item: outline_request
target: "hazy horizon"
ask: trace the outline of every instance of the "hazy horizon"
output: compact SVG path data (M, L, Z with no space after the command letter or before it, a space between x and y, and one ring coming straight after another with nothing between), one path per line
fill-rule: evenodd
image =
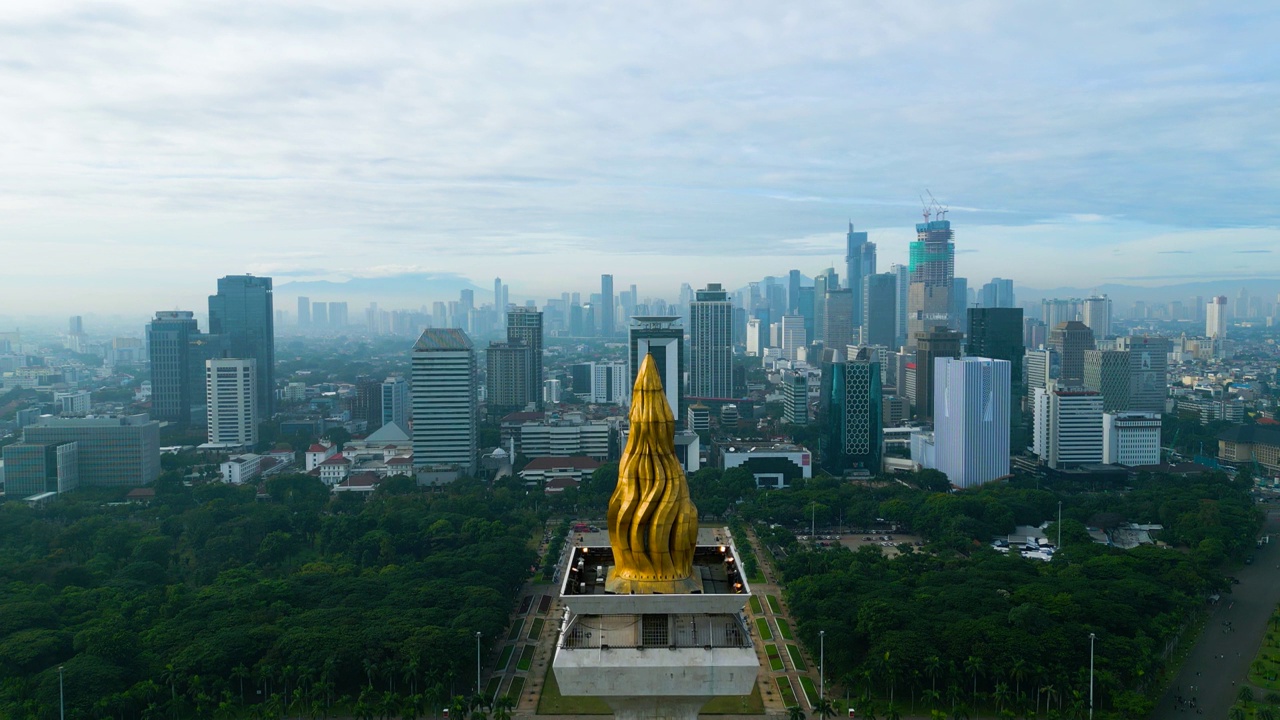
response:
M110 5L66 2L0 8L0 77L9 98L0 120L7 173L0 180L0 236L7 266L0 292L0 315L141 314L176 307L201 311L219 276L248 272L288 280L384 277L409 272L457 273L486 288L499 275L519 298L598 290L600 273L613 273L618 291L637 283L643 295L674 297L680 283L736 286L765 275L843 266L844 232L850 220L879 246L880 268L905 260L926 191L948 206L956 235L956 274L978 285L996 275L1036 288L1280 277L1278 187L1277 14L1261 6L1078 3L1067 5L902 2L884 6L742 4L374 3L300 8L274 4Z

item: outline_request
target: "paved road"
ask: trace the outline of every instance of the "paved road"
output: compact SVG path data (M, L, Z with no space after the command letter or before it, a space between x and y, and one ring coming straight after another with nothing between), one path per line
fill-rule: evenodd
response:
M1151 716L1153 720L1189 720L1199 716L1176 709L1174 696L1195 697L1206 718L1225 718L1242 684L1247 682L1248 670L1265 634L1267 623L1280 598L1280 549L1273 543L1256 553L1256 563L1241 568L1235 575L1240 581L1229 595L1224 594L1218 607L1211 613L1208 624L1181 670ZM1276 537L1280 536L1280 510L1268 510L1264 532ZM1224 632L1223 621L1230 621L1235 628L1235 632ZM1264 692L1255 687L1255 694L1260 698Z

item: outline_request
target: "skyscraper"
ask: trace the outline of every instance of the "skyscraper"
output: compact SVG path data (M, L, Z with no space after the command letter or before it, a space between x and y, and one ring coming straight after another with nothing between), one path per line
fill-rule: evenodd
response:
M787 360L794 361L801 359L802 350L808 345L804 327L804 318L798 315L783 315L781 322L781 336L783 355Z
M532 359L529 347L521 341L503 343L491 342L486 350L486 393L487 411L491 417L500 417L511 411L522 410L534 399L531 392L529 365Z
M1009 404L1015 412L1020 405L1023 394L1023 359L1025 353L1023 343L1023 312L1022 308L998 307L968 309L968 327L967 350L969 355L1006 361L1010 362L1011 397L1015 400Z
M851 309L854 325L861 323L863 313L862 309L863 291L863 276L874 272L874 267L869 270L863 265L866 258L864 252L868 236L867 232L856 232L850 220L846 240L846 277L845 286L852 291L851 298L852 305ZM871 252L874 253L874 245Z
M1084 354L1083 377L1082 387L1098 392L1102 398L1102 411L1107 414L1127 410L1129 403L1129 352L1115 350L1086 350Z
M346 328L349 323L348 303L344 302L328 302L328 318L330 326L334 328Z
M936 326L950 326L953 305L951 296L954 273L954 235L948 220L934 220L916 224L917 240L911 244L910 255L908 301L908 343L914 344L920 333Z
M218 293L209 297L209 316L210 334L226 336L228 357L255 360L256 376L257 409L262 419L269 419L274 413L275 382L274 377L274 317L271 278L244 275L223 277L217 281Z
M936 358L959 358L961 341L964 334L948 329L944 326L936 326L930 330L917 333L915 337L916 348L915 373L915 389L916 415L919 420L929 421L933 419L935 410L933 406L934 398L933 386L934 380L935 362Z
M1129 385L1129 401L1126 409L1130 412L1160 414L1164 412L1166 399L1168 395L1168 357L1172 349L1172 342L1166 337L1143 335L1132 335L1118 338L1117 346L1128 353L1129 367L1128 377Z
M1221 340L1227 336L1228 322L1228 299L1224 294L1210 299L1207 305L1206 316L1206 336L1215 340Z
M794 425L807 425L809 420L808 381L806 372L787 371L783 373L782 379L783 393L783 422Z
M690 351L690 376L689 395L702 398L733 398L732 357L732 306L720 283L708 283L706 288L698 291L691 306Z
M503 285L500 277L494 278L494 304L497 320L501 324L505 325L505 317L507 309L503 296Z
M990 282L983 285L979 294L979 306L985 308L1009 308L1016 307L1015 297L1013 291L1013 281L994 277Z
M223 358L206 360L206 377L207 435L209 443L231 446L252 446L257 444L259 414L256 407L259 395L256 391L256 359Z
M1058 353L1060 364L1059 378L1064 386L1080 386L1083 382L1084 354L1086 350L1095 349L1094 334L1084 323L1074 320L1061 323L1055 327L1050 334L1047 345Z
M829 472L838 476L850 471L865 475L877 475L881 468L883 439L882 396L880 364L871 359L870 355L864 348L855 359L840 362L841 352L834 353L838 361L824 364L821 403L826 418L827 438L824 461Z
M475 381L476 360L470 338L460 329L426 329L413 347L411 385L413 428L413 455L416 468L452 467L467 474L473 474L476 466L477 424Z
M297 299L298 327L307 327L311 325L311 302L309 298L300 296Z
M825 342L825 318L827 303L827 292L839 289L838 278L833 268L828 268L814 277L814 332L811 337L813 342Z
M855 322L853 317L854 305L852 298L853 290L849 289L827 290L825 306L823 313L823 343L828 348L834 348L843 350L846 346L853 343L854 337Z
M1035 423L1036 451L1044 463L1054 469L1101 463L1103 458L1103 445L1102 398L1097 392L1075 387L1064 387L1052 383L1049 388L1036 390L1035 407Z
M184 424L193 422L193 407L202 403L204 396L204 354L198 350L206 345L198 341L204 337L199 331L192 311L158 311L148 329L150 370L152 391L152 416L159 420Z
M801 285L801 272L797 269L791 269L788 274L787 297L787 306L785 309L786 314L799 314L800 289Z
M1091 329L1095 340L1104 339L1111 336L1112 301L1108 296L1091 296L1083 301L1082 314L1083 323Z
M951 296L952 300L950 313L949 326L953 331L964 332L967 326L968 292L967 278L955 277L952 282Z
M640 367L647 355L653 356L660 381L678 427L682 427L686 414L686 403L681 384L684 370L684 332L678 316L633 316L629 331L629 361L630 387L635 385Z
M976 357L960 358L937 358L934 367L935 448L936 468L947 475L952 484L963 489L976 486L1009 475L1011 364L1004 360Z
M891 348L897 347L896 341L897 305L897 277L892 273L866 275L863 279L864 287L863 314L861 324L861 343L865 345L875 345Z
M613 290L613 276L609 274L601 274L601 307L597 321L601 336L612 337L615 332L615 312L614 308L615 298Z
M545 406L541 394L544 379L543 360L544 334L543 319L543 312L528 307L509 308L506 318L507 338L508 343L522 343L528 350L530 357L526 364L525 397L527 402L533 402L539 410Z
M896 300L895 341L893 347L899 348L908 344L908 307L910 276L908 265L892 264L889 272L895 276Z

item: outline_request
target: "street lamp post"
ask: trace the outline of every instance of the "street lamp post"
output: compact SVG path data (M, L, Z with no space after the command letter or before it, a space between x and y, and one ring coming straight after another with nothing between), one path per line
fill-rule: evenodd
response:
M1094 650L1095 634L1091 632L1089 636L1090 642L1090 684L1089 707L1089 718L1092 720L1094 707Z
M819 634L820 638L820 700L825 698L824 686L825 680L825 630L820 630Z
M63 686L64 666L58 666L59 680L59 692L60 718L65 719L65 708Z
M477 631L475 634L476 642L476 670L477 674L476 681L476 693L477 697L481 697L481 663L480 648L481 632Z
M1062 546L1061 537L1062 523L1061 514L1062 504L1060 500L1058 504L1057 543L1057 550L1061 550Z

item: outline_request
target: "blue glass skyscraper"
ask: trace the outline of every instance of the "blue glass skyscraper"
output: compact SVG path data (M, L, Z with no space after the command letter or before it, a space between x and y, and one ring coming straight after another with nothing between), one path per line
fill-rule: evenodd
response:
M274 411L274 316L271 278L246 275L221 277L217 282L218 294L209 296L209 318L210 334L225 336L227 357L256 360L257 399L263 420L270 418Z

